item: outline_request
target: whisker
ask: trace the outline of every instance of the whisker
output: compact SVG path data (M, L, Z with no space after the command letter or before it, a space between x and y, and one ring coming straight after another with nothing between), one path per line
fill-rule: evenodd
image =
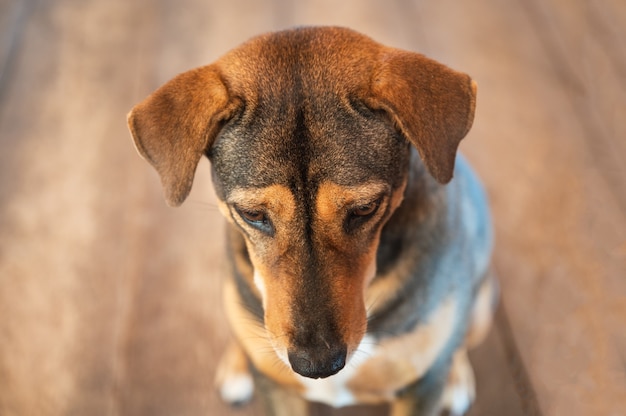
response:
M366 309L366 311L368 318L368 322L374 315L370 315L370 313L374 311L378 305L382 295L381 293L378 293L371 303Z
M195 200L191 199L186 203L195 208L198 208L204 211L219 211L217 204L200 200Z
M264 316L258 311L250 305L247 304L241 301L237 302L238 306L242 307L250 316L246 317L245 320L251 322L261 327L264 327Z

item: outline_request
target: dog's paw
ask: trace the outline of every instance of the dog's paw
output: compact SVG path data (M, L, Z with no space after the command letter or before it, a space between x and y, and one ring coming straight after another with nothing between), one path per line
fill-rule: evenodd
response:
M239 345L232 343L226 351L219 364L216 375L216 386L222 399L227 403L234 406L240 406L247 403L252 399L254 392L254 381L249 368L248 360L244 352Z
M467 413L476 397L474 376L472 368L465 350L461 349L455 353L445 389L442 396L441 408L451 416L461 416Z
M219 388L220 397L226 402L233 406L240 406L245 404L252 399L254 391L254 383L251 375L249 374L235 374L223 380Z
M499 287L498 282L493 274L489 274L484 280L481 285L474 304L472 312L469 330L466 339L465 344L470 348L477 346L485 339L492 325L499 298Z

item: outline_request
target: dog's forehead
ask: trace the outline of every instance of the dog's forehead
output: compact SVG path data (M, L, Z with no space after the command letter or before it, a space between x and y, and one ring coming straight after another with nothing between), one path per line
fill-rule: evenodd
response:
M408 145L389 123L375 116L369 118L335 103L325 100L329 107L318 112L298 105L280 112L280 106L259 110L258 116L250 120L236 120L224 128L210 154L214 172L225 191L242 187L263 187L281 183L289 188L310 187L325 181L329 181L346 186L353 186L373 181L399 182L399 176L406 167L404 158L407 153Z
M325 30L305 29L274 34L251 41L224 58L220 64L230 92L242 101L242 111L223 128L209 154L219 186L224 191L240 187L261 187L279 183L292 187L311 186L321 181L327 180L346 186L353 186L373 180L396 181L403 165L402 158L409 146L385 117L367 109L358 98L369 83L377 49L376 44L364 36L346 29L329 28Z

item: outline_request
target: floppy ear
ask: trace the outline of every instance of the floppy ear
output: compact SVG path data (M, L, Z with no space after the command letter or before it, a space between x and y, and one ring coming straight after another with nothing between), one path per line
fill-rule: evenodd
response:
M157 171L160 176L167 203L171 206L178 206L184 201L190 192L197 164L207 148L211 146L223 122L233 114L233 104L229 104L228 92L222 81L217 69L212 66L205 66L181 74L168 82L132 109L128 116L128 124L138 151Z
M452 70L443 65L420 54L390 48L385 50L371 80L370 91L372 95L369 103L372 107L386 111L404 136L417 148L425 165L433 177L440 183L447 183L452 179L456 153L460 140L465 136L471 127L474 116L476 93L476 83L467 75Z

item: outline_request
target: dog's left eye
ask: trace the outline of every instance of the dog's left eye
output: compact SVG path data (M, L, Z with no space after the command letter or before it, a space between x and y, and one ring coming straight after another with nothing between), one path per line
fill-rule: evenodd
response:
M236 207L235 209L240 216L245 222L254 227L264 232L269 235L273 235L273 227L269 219L264 211L260 210L243 209Z
M362 226L371 219L378 210L381 203L381 199L379 199L366 204L362 204L352 207L349 211L347 217L344 223L344 230L348 233L354 232Z
M358 217L362 217L369 216L375 213L379 205L379 200L375 201L374 201L367 204L360 205L354 208L350 212L352 216Z
M240 210L239 212L240 214L246 221L251 222L262 222L266 220L266 218L265 214L261 211L250 211Z

